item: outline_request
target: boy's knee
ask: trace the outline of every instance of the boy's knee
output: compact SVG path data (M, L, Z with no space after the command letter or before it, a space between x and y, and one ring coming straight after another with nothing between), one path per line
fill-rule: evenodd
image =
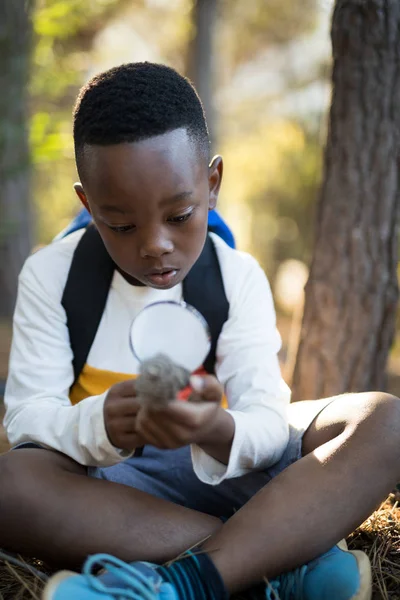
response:
M366 406L366 417L384 424L391 425L394 427L400 427L400 399L393 395L382 392L370 392L365 394L367 399Z
M357 424L362 427L368 434L371 440L379 440L379 445L382 449L385 446L391 447L395 446L400 449L399 441L400 437L400 399L393 395L382 392L370 392L358 395L363 402L363 408L359 413Z

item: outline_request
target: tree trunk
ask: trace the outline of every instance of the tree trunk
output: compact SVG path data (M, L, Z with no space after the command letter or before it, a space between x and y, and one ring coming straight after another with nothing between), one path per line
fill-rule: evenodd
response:
M218 6L218 0L195 0L192 13L192 25L194 30L188 51L188 58L187 75L194 85L202 101L208 125L212 146L215 142L216 134L216 127L215 110L213 101L214 75L214 42L215 26L217 18Z
M384 389L386 362L394 334L398 293L397 274L398 252L397 227L399 200L400 49L400 2L396 0L337 0L332 21L333 69L333 93L328 136L325 154L325 173L319 201L315 250L306 291L302 330L293 381L293 400L311 399L352 391Z
M14 307L18 273L31 248L31 240L32 222L30 208L30 173L27 126L27 92L32 32L31 18L32 0L1 0L0 5L0 188L0 317L10 317Z

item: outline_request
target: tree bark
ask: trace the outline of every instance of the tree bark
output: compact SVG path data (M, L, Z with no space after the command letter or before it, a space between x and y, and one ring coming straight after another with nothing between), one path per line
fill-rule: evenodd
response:
M0 186L0 317L10 317L14 307L18 275L24 260L30 251L32 242L32 226L30 194L30 172L27 124L27 92L31 51L32 27L31 22L32 0L3 0L0 4Z
M399 162L400 84L400 2L396 0L337 0L332 20L333 72L333 93L324 165L324 177L319 201L315 250L306 291L302 329L293 381L293 400L312 399L352 391L384 389L387 357L393 340L398 296L397 272L398 254Z
M215 109L213 100L214 76L214 39L218 8L218 0L195 0L192 13L192 25L194 30L188 51L188 58L187 75L194 85L202 101L208 125L212 145L215 145L216 131L216 126Z

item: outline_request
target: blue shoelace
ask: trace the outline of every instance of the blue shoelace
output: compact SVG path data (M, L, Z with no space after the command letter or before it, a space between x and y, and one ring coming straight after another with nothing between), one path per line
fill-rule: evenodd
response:
M115 600L157 600L159 596L159 587L136 568L112 556L105 554L98 554L88 558L83 569L83 574L92 588L101 593L116 597ZM128 585L129 589L125 587L106 587L93 572L99 568L97 567L102 567L115 576L124 584Z
M303 590L304 592L304 580L307 570L307 566L303 566L288 573L283 574L271 581L266 591L266 600L304 600Z

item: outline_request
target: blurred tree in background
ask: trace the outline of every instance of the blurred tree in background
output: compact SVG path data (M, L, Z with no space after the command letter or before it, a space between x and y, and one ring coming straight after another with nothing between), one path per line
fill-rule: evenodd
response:
M299 349L293 384L295 399L310 399L352 391L384 389L387 358L393 340L398 296L397 270L398 260L398 217L400 190L399 163L400 108L398 102L400 90L399 51L400 45L400 3L396 0L336 0L332 24L333 68L333 93L329 132L325 154L325 173L319 201L316 243L309 280L306 287L306 301Z
M313 28L316 22L316 0L305 0L295 3L291 0L249 0L245 2L241 0L193 0L190 16L185 73L193 82L202 100L204 106L212 141L217 138L219 117L216 113L215 96L220 80L224 85L231 80L239 67L252 61L260 51L275 46L284 45Z
M215 30L217 21L218 7L218 0L194 0L191 15L189 39L187 50L187 63L185 71L186 76L193 82L202 101L207 120L212 146L214 146L214 140L216 127L213 94L215 83L215 71L214 67L215 55Z
M13 313L18 275L24 261L30 250L32 242L32 224L30 200L30 163L28 146L27 117L27 92L28 86L32 36L31 13L33 5L31 1L3 0L0 5L0 187L0 317L8 317Z

